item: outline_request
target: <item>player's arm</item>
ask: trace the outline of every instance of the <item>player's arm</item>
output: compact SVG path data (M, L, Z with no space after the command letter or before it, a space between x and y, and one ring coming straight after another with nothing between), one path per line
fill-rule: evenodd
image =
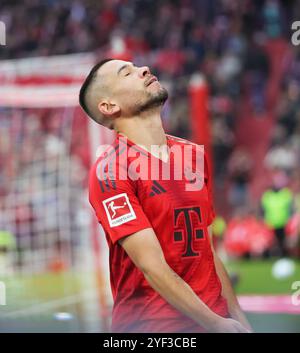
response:
M236 296L232 287L230 279L226 270L222 262L217 254L214 249L212 241L212 230L210 225L208 229L210 237L211 245L214 257L214 261L217 273L222 285L222 295L227 301L229 312L232 318L238 321L245 327L252 332L252 328L246 317L243 312L239 304Z
M192 319L207 330L214 332L247 332L241 324L235 320L223 318L215 313L199 298L188 284L170 268L166 261L160 244L152 228L147 228L118 240L119 244L123 247L136 266L141 270L151 287L161 295L165 300L179 311Z

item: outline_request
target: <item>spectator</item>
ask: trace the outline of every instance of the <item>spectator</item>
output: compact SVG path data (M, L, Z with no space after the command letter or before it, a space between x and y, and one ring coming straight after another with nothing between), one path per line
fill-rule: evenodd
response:
M231 187L229 191L229 201L232 206L236 208L244 205L248 204L250 200L249 195L249 182L251 178L251 171L253 162L251 157L247 151L243 149L236 149L232 155L228 163L228 171L232 181Z

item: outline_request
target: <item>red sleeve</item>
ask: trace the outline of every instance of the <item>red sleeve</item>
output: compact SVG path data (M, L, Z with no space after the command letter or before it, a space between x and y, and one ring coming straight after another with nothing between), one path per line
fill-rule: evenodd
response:
M211 225L215 217L215 212L213 204L212 184L212 182L210 164L208 160L207 154L205 152L204 156L204 160L205 166L204 164L205 172L205 181L207 188L208 192L209 204L208 221L208 225Z
M144 212L135 192L134 182L131 180L99 180L97 176L97 164L95 164L90 173L89 184L89 199L99 221L114 244L120 239L124 237L146 228L151 228L152 226Z

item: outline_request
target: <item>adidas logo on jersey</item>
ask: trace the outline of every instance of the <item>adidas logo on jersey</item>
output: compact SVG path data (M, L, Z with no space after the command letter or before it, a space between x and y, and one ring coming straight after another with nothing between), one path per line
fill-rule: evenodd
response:
M150 194L148 195L152 197L153 196L166 192L166 191L157 181L153 181Z

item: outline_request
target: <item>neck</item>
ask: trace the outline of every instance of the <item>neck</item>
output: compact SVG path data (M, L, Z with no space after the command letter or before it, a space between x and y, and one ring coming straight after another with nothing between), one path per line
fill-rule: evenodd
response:
M160 113L160 109L157 108L150 111L144 112L136 116L133 116L129 118L118 118L115 124L115 131L125 136L130 140L136 144L142 146L150 151L152 145L165 145L167 141L165 133L162 124Z

